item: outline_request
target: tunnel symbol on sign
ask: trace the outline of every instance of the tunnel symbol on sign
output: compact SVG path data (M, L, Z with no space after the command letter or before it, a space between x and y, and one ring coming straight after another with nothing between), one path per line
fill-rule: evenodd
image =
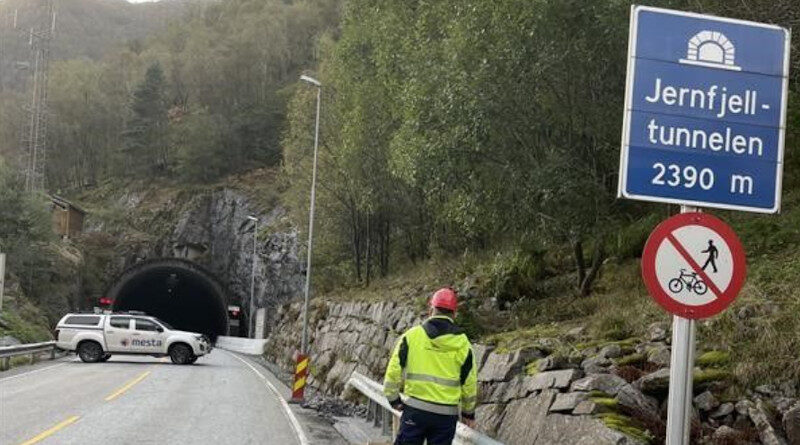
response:
M735 65L735 46L725 35L719 32L704 30L692 37L688 42L687 56L683 59L680 59L680 63L713 68L717 68L737 71L741 71L741 67Z

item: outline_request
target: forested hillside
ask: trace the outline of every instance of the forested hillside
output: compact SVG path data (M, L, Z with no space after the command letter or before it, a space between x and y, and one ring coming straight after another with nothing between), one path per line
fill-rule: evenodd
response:
M388 274L395 266L441 254L451 256L488 250L508 252L496 265L522 284L520 289L499 292L503 298L535 297L534 284L548 273L541 260L545 254L569 258L577 274L575 291L586 296L603 260L608 256L627 257L638 255L645 236L660 215L668 214L667 206L644 205L616 199L630 1L541 0L405 2L349 0L344 14L341 37L321 39L319 77L323 84L322 141L320 181L324 185L318 198L324 266L340 279L369 280L371 275ZM293 96L284 148L285 169L291 185L288 197L299 221L305 220L310 161L314 91L304 87ZM795 1L749 0L738 2L714 0L663 0L648 4L791 26L800 24L800 10ZM786 144L785 195L798 189L800 159L793 153L799 141L800 51L793 51L790 108Z
M202 5L206 0L168 0L155 3L132 4L125 0L70 0L57 2L56 33L52 48L52 57L57 60L80 58L98 59L117 46L144 38L166 26L169 22L179 19L190 7ZM13 62L27 60L29 28L42 16L40 0L0 0L0 52L3 60L0 66L0 89L21 86L11 81L19 78L13 71ZM17 28L14 28L15 15Z
M125 175L139 177L183 177L199 181L213 179L234 171L240 171L260 165L276 165L280 158L279 144L287 95L283 90L295 80L301 68L312 66L317 37L336 26L339 2L334 0L278 1L235 0L211 4L207 7L190 8L183 19L173 21L158 32L148 32L145 39L123 42L99 60L71 59L52 63L50 76L51 124L49 133L51 165L48 178L51 189L80 188L111 176ZM0 129L0 153L13 154L16 142L14 111L22 106L21 97L9 91L3 98L4 129ZM147 25L156 28L170 16L155 10L151 13L160 18ZM84 17L80 23L93 33L97 32L90 17ZM122 0L114 0L126 4L125 9L146 11L149 5L129 5ZM102 27L114 27L112 19L107 16Z

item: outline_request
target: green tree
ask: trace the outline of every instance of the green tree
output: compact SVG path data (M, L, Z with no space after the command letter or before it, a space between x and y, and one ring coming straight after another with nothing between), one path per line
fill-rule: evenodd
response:
M50 284L48 275L58 269L56 261L48 248L49 244L54 238L50 224L51 219L48 211L48 202L43 195L24 193L17 177L7 166L4 159L0 156L0 250L8 255L8 272L17 276L26 294L41 303L55 299L61 299L60 295L49 295L47 291Z
M223 130L216 116L211 115L204 110L186 116L179 122L173 123L172 138L178 161L178 166L182 177L195 182L214 181L227 172L226 147L222 140Z
M127 122L124 134L124 148L131 171L135 171L139 174L153 176L161 172L165 172L169 165L169 158L168 145L166 139L168 121L167 117L166 82L160 62L155 62L149 66L142 82L137 86L132 95L130 106L131 115Z

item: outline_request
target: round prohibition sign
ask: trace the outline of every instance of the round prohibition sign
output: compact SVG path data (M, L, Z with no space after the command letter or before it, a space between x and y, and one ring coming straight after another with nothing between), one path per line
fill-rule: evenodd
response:
M673 314L690 319L707 318L719 313L731 304L743 286L746 274L746 261L743 247L735 232L720 219L705 213L683 213L669 218L657 226L646 242L642 257L642 275L646 286L652 298L662 307Z

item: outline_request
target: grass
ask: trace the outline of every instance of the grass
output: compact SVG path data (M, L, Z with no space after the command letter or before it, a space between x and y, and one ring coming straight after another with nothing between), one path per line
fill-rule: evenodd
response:
M594 340L587 342L581 342L574 345L576 349L581 350L592 348L602 348L609 345L615 344L620 346L624 350L628 350L633 347L640 342L640 338L632 337L622 340L610 341L606 339L602 339Z
M725 351L709 351L702 354L696 359L695 364L702 367L721 367L725 366L729 364L731 360L731 356L729 352Z
M602 408L608 410L616 410L619 405L617 400L612 397L607 396L605 397L590 397L590 400Z
M494 345L497 352L509 352L525 348L538 348L547 350L550 352L555 352L551 344L543 345L542 339L552 339L561 337L564 332L560 326L552 324L541 325L522 330L518 330L489 335L482 340L485 344Z
M654 440L652 434L646 429L639 425L631 418L622 414L614 412L610 412L608 413L602 413L597 415L606 426L612 429L616 430L645 443L650 443Z
M635 365L644 363L647 359L645 355L640 353L634 353L619 358L614 360L614 363L618 366L622 366Z
M32 362L30 356L15 356L10 359L10 368L13 368L19 366L32 364Z
M525 371L524 369L525 374L531 376L535 375L539 373L538 364L539 366L539 360L535 360L530 362L525 366Z
M721 381L729 381L732 377L731 372L724 370L709 368L711 369L695 369L693 373L693 381L694 385L698 386L702 384Z
M3 311L0 315L0 337L5 336L11 336L23 343L32 343L52 340L52 336L50 332L48 320L39 308L30 303L26 298L14 293L9 293L4 296L4 302Z

